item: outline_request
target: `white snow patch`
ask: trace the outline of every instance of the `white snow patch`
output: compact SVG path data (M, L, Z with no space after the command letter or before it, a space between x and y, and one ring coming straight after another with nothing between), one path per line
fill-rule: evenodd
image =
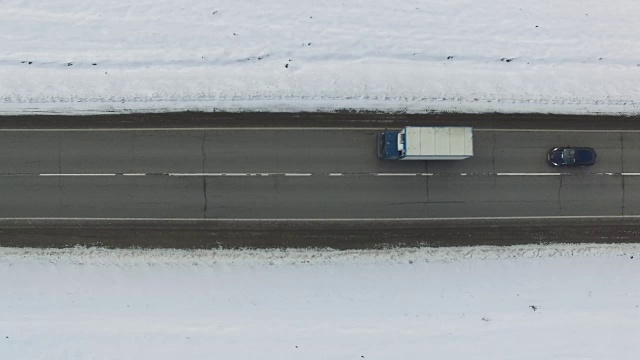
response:
M410 0L399 3L376 0L337 1L327 0L238 1L234 0L177 2L168 0L112 1L84 1L58 0L54 2L8 0L0 3L0 114L55 113L83 114L113 112L248 110L284 111L354 109L393 111L530 112L640 114L640 106L640 1L620 0L613 4L594 0L452 1Z
M88 358L203 359L220 358L247 359L419 359L428 358L465 359L636 359L640 346L636 336L640 331L639 244L617 245L560 245L499 247L396 249L373 251L297 250L218 250L184 251L175 250L33 249L0 248L0 356L9 359L84 359Z

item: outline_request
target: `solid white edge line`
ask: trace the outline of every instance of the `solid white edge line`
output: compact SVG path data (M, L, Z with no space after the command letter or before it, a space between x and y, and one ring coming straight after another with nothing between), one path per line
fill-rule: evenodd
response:
M222 127L218 128L212 127L209 128L195 127L193 128L86 128L78 129L70 128L48 129L44 128L32 129L4 129L0 128L0 132L102 132L151 131L264 131L268 130L279 131L338 131L342 130L355 131L379 131L390 130L393 128L375 127L240 127L236 128L232 127Z
M213 221L226 222L331 222L353 222L360 221L364 222L391 221L461 221L484 220L532 220L573 219L577 220L582 219L640 219L640 215L607 215L599 216L595 215L587 216L577 216L524 216L490 217L462 217L424 218L324 218L285 218L281 219L257 218L233 219L217 218L210 218L206 219L200 218L84 218L72 217L66 218L62 217L58 218L52 217L35 217L31 218L25 217L0 218L0 221L34 221L38 220L45 221L130 221L134 222L145 221L174 221L181 222L192 221L209 222Z
M43 173L34 175L45 177L74 177L127 176L145 176L166 175L176 177L199 177L203 176L208 177L242 177L249 176L253 177L260 176L277 176L300 177L306 177L313 176L313 173ZM557 176L586 175L609 176L640 176L640 172L612 173L605 173L601 172L599 173L481 173L481 175L512 176ZM438 175L449 176L453 175L464 176L471 176L478 175L478 173L444 173L440 174L430 173L375 173L363 174L357 173L353 174L337 173L330 173L329 176L336 177L340 176L359 175L388 176L434 176ZM0 176L10 176L12 175L0 174ZM323 174L314 174L318 176Z
M232 127L210 128L205 128L198 127L194 128L94 128L72 129L0 129L0 132L112 132L141 131L263 131L267 130L282 131L338 131L342 130L355 131L373 131L396 130L402 127L392 127L388 128L382 127L242 127L236 128ZM473 130L479 132L559 132L582 133L640 133L640 130L632 129L604 129L600 130L578 129L510 129L488 128L474 128Z
M589 129L506 129L484 128L474 128L473 131L484 132L561 132L584 133L640 133L640 130L634 129L603 129L599 130Z

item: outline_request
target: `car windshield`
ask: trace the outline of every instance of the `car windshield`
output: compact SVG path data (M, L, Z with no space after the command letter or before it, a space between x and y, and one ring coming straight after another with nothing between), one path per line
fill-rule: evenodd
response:
M573 149L564 149L562 155L562 157L565 163L567 164L571 164L575 163L575 150Z

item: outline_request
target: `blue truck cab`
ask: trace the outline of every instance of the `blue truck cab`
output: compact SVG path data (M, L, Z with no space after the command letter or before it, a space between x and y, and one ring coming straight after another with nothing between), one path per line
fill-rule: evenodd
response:
M400 153L398 149L398 139L399 131L384 131L386 132L377 135L377 156L379 159L390 160L398 160L400 157Z

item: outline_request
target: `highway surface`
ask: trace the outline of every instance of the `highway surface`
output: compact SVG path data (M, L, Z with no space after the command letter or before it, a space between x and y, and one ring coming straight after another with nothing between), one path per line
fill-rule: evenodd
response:
M604 131L524 131L479 129L474 132L474 157L466 160L441 162L405 161L379 161L374 153L376 129L227 129L104 130L0 131L0 152L3 166L0 172L0 218L148 218L213 219L322 219L595 216L640 215L640 132ZM545 155L551 147L570 144L596 147L599 162L591 168L555 169L547 165Z
M186 113L88 117L9 117L0 119L0 246L63 246L84 245L198 248L225 247L288 247L327 246L344 249L401 246L506 245L547 242L640 242L640 120L631 118L565 117L526 115L438 115L276 114L212 114ZM474 125L474 158L452 162L395 162L375 159L375 135L385 128L399 128L406 125ZM570 144L592 146L598 151L598 163L591 168L562 170L549 167L544 158L550 147Z

